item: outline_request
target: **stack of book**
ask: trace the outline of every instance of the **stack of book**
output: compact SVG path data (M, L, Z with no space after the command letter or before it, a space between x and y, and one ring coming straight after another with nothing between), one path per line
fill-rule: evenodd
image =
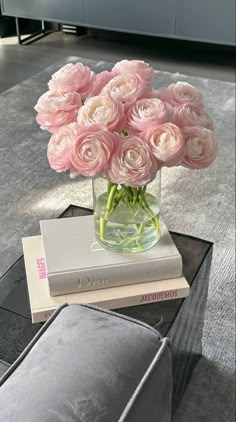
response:
M32 318L33 323L44 321L62 304L85 303L97 305L109 309L115 309L161 301L182 298L189 295L189 286L185 278L182 274L182 258L176 247L164 222L161 222L161 238L157 245L142 253L120 254L104 249L94 238L93 216L64 218L40 221L41 232L40 236L27 237L22 239Z

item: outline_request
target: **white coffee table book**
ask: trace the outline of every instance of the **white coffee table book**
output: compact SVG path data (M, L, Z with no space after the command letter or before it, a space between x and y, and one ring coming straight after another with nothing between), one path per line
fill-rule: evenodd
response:
M43 245L42 236L30 236L22 239L27 281L30 303L32 322L34 323L46 321L57 308L65 303L72 304L80 303L97 305L106 309L117 309L130 306L143 305L150 303L171 300L180 299L188 296L190 291L190 287L184 276L173 278L166 280L162 280L132 284L74 293L54 297L50 295L48 279L47 278Z
M139 253L123 254L116 253L103 248L96 240L94 236L93 216L85 216L60 219L42 220L40 224L46 263L46 269L50 292L51 296L55 296L65 294L113 287L174 278L179 278L182 274L182 258L174 243L166 226L162 219L161 224L161 238L157 244L147 251Z

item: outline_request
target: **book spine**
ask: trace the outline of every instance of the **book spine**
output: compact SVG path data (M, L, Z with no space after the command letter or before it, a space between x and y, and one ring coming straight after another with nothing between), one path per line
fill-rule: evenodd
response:
M134 264L130 263L126 265L107 267L101 267L80 272L68 272L53 274L48 274L49 288L51 297L52 296L94 290L125 285L135 284L141 282L155 281L180 277L182 274L182 259L180 255L173 255L175 256L168 257L154 261L136 263Z
M129 307L157 302L173 300L184 298L189 296L190 288L188 287L183 287L185 288L168 290L160 292L144 294L135 295L131 297L126 297L113 299L101 300L90 302L91 305L95 305L109 310L113 310L126 307ZM32 323L44 322L52 315L56 308L49 308L45 310L37 310L32 312ZM82 301L79 303L83 303Z
M180 289L173 289L160 292L156 292L145 294L140 294L128 297L114 299L105 301L101 301L95 305L111 310L115 309L135 306L147 304L164 301L184 298L189 296L190 291L190 287L184 287Z
M56 309L54 308L46 310L41 310L31 311L32 321L33 325L35 323L44 322L53 314Z

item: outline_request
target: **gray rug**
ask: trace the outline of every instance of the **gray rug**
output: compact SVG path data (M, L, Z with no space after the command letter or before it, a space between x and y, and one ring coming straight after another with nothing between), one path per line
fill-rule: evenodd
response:
M155 83L156 88L181 80L191 83L203 92L207 111L213 118L219 145L219 155L212 167L203 171L191 171L180 167L163 170L162 213L170 229L213 241L215 245L204 331L203 352L204 356L197 366L188 389L174 418L174 422L231 422L235 421L234 410L235 325L234 320L235 309L234 296L234 229L235 213L234 190L234 148L235 144L234 123L234 84L225 82L156 71ZM49 139L49 134L40 130L35 121L35 113L33 108L39 96L47 90L47 83L51 75L65 63L79 61L90 66L96 72L111 68L112 64L79 58L69 57L0 95L0 178L1 182L0 199L0 274L1 276L22 253L21 237L39 234L39 219L56 217L71 203L88 207L92 206L91 180L83 178L71 182L68 175L57 174L49 168L46 156L47 143Z

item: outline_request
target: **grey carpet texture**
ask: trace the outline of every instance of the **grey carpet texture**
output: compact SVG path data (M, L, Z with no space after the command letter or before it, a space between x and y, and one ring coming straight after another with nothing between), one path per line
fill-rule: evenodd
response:
M235 216L234 187L234 148L235 144L234 103L234 84L232 83L163 72L156 70L154 88L159 88L178 81L188 81L203 92L206 109L213 118L219 149L218 157L210 168L202 171L193 171L180 167L162 170L162 214L169 229L213 241L215 245L205 320L203 346L203 356L195 369L192 379L174 418L174 422L231 422L235 420L234 397L235 333L234 270L235 242L234 233ZM55 218L71 203L87 207L92 207L91 179L81 178L72 181L67 174L57 174L48 165L46 153L49 134L41 130L35 121L36 114L33 108L41 94L47 90L47 83L53 73L66 63L79 61L91 67L96 73L112 67L112 63L98 62L78 57L68 57L33 77L17 85L0 95L0 178L1 182L0 201L1 206L0 219L0 276L4 273L22 253L21 237L39 234L39 219Z

